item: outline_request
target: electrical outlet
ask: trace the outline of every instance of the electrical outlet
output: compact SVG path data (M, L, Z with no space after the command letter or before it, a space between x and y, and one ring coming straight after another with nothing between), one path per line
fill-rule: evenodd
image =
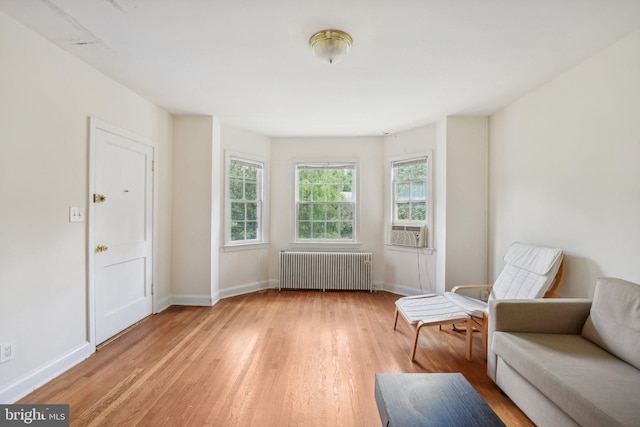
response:
M0 346L0 363L2 363L6 362L10 360L14 357L15 351L15 343L13 342L9 342L7 343L1 343Z

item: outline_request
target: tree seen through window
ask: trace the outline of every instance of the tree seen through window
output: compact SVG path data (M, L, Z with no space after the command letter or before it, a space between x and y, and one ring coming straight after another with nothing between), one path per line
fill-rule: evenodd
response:
M354 187L355 177L355 164L331 164L319 165L306 164L297 166L297 238L301 240L354 240L355 193Z

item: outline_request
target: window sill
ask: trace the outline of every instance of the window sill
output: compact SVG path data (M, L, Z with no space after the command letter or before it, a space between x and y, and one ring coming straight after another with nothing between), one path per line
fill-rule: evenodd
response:
M265 249L269 247L269 242L256 242L254 243L246 243L230 245L224 245L223 249L226 252L230 252L250 250L254 250Z
M430 255L436 252L436 248L419 247L415 247L395 245L390 244L386 243L385 246L386 250L400 252L412 253L415 254L416 252L428 255Z
M347 242L343 243L333 242L326 242L315 241L311 242L290 242L290 249L307 249L330 250L355 250L360 249L362 243L358 242Z

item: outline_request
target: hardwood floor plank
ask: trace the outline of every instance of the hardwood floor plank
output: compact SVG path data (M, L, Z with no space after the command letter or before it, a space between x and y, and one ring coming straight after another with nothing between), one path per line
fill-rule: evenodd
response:
M24 398L21 403L69 403L71 424L75 426L254 426L335 426L380 426L374 395L375 372L461 372L508 426L533 425L498 389L486 375L486 364L482 358L480 336L474 336L474 357L470 363L464 359L464 335L447 329L424 328L419 341L415 364L409 358L414 331L400 320L397 330L393 330L394 301L399 297L390 293L287 291L268 290L222 300L213 307L172 307L143 321L100 349L90 358Z

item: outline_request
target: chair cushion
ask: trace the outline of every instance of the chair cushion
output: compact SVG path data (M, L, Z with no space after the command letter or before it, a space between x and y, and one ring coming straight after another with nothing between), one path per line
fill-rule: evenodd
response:
M494 332L491 345L493 351L549 399L561 408L581 426L640 426L640 413L637 409L640 405L640 371L578 335L555 334Z
M542 298L553 282L562 260L562 250L542 247L515 242L510 247L504 257L506 264L494 283L490 297L492 299L525 299Z
M478 318L482 318L484 313L488 311L488 305L486 302L460 294L451 292L445 292L444 297L455 304L471 316Z
M442 296L430 295L418 298L414 297L406 297L396 300L395 304L398 310L409 324L415 324L421 321L424 323L430 323L436 321L444 321L448 319L465 318L469 317L462 309Z
M506 263L525 270L529 271L538 275L548 275L558 262L562 255L562 250L555 248L547 248L518 242L514 242L508 250L503 259Z
M640 285L620 279L610 278L599 278L596 284L595 292L589 316L582 330L582 336L640 370Z

